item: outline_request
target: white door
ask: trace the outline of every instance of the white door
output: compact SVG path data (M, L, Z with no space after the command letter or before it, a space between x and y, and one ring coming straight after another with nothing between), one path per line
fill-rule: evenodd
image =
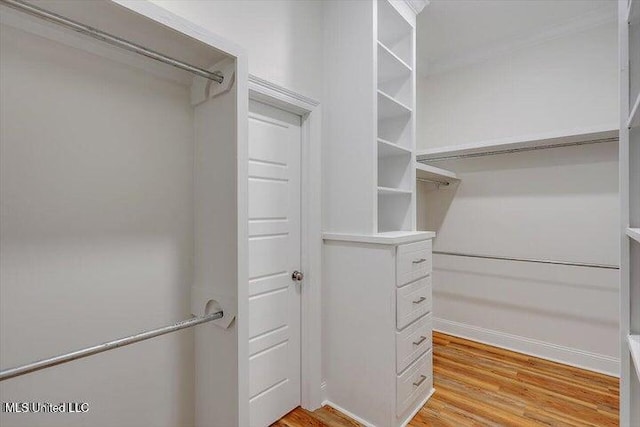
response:
M251 101L249 119L249 328L250 426L266 427L300 404L300 283L292 279L292 273L300 268L300 154L301 134L300 117L262 103Z

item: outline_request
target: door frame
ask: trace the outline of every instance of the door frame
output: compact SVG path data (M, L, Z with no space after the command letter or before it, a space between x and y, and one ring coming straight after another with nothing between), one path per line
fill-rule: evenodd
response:
M302 407L313 411L322 405L321 344L321 304L322 246L321 163L321 107L320 102L250 74L249 79L249 98L294 114L301 117L301 163L300 171L301 193L301 268L305 275L301 290L301 323L300 327L301 363L300 394ZM248 372L248 354L243 354L240 362Z

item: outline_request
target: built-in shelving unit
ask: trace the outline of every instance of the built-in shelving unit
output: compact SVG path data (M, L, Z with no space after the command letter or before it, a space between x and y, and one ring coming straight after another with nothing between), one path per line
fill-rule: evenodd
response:
M388 1L377 1L377 136L378 158L378 232L387 232L414 229L413 211L415 204L414 196L415 184L413 163L414 159L414 131L413 112L415 103L414 50L414 28Z
M406 2L393 0L327 1L324 10L327 27L325 42L325 73L342 76L333 82L325 100L325 106L331 113L326 116L326 149L335 154L326 157L326 167L332 172L323 178L323 184L330 189L325 200L326 231L372 234L399 231L416 231L415 130L415 4L426 3L421 0ZM345 69L358 70L358 73L344 73Z
M640 426L640 110L640 1L618 0L620 80L619 169L621 219L620 284L620 338L621 345L620 380L620 426Z
M326 193L324 216L323 277L327 286L328 310L322 325L326 343L322 356L327 362L323 375L326 384L323 399L364 424L382 427L399 427L407 425L433 392L432 351L426 340L417 343L409 358L396 345L400 337L431 336L431 315L425 312L410 325L397 322L396 300L408 292L425 302L427 298L431 301L430 263L433 232L416 231L415 104L415 28L416 12L427 4L426 0L324 1L325 33L325 73L337 76L323 101L329 112L324 132L328 154L324 166L332 172L323 176L323 185L331 190ZM421 271L420 276L412 275L410 281L396 281L400 266L411 265L412 259L418 259L413 271ZM365 330L375 330L376 334L361 334ZM351 351L357 342L358 352ZM359 353L368 354L364 361ZM344 73L345 69L359 72Z

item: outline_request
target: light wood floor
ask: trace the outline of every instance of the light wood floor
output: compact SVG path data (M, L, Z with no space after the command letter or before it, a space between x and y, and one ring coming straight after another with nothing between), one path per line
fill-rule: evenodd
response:
M619 379L568 366L439 333L434 333L434 378L436 393L408 425L412 427L515 426L590 426L595 427L618 426L618 401ZM299 407L272 425L278 427L361 426L331 407L326 406L314 412L309 412Z

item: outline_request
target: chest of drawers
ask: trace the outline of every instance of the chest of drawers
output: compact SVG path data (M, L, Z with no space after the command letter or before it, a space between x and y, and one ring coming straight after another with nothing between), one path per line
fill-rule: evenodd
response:
M394 427L405 425L424 404L433 391L432 346L432 233L424 233L409 241L374 242L325 239L324 247L323 308L323 374L325 382L325 401L367 426Z

